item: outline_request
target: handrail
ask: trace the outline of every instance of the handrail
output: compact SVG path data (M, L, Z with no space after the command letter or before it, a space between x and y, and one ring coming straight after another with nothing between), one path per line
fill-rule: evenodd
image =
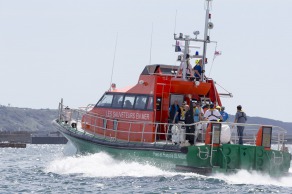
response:
M204 140L207 127L208 124L213 122L207 121L201 121L197 123L190 124L178 123L180 124L167 123L163 123L144 121L131 121L119 120L112 118L106 118L104 115L103 117L93 113L80 109L66 109L60 102L59 111L59 118L62 123L63 120L65 124L71 125L71 122L79 122L87 126L91 127L94 131L88 131L85 129L81 130L88 133L85 133L85 135L90 134L97 138L98 134L95 132L98 130L103 130L103 138L106 139L107 137L107 132L110 134L114 133L115 141L120 140L117 137L117 133L127 135L127 139L122 141L131 141L131 134L141 134L140 141L142 144L146 135L154 135L154 140L152 143L156 144L159 140L160 141L158 137L162 135L165 137L165 143L167 144L171 143L167 140L168 132L173 125L180 129L189 126L194 126L196 133L185 133L182 135L193 135L197 138L198 131L201 131L202 140ZM236 126L245 126L243 140L251 145L255 145L256 141L257 133L259 129L262 125L256 124L236 123L226 122L222 122L221 125L226 125L230 128L231 136L231 141L236 144L238 140ZM272 133L272 144L278 144L278 151L285 143L285 135L287 132L282 127L274 126L268 125L273 128ZM143 128L139 131L133 131L132 127L135 125L138 125ZM116 122L116 127L110 128L107 124L111 122ZM118 127L123 124L127 124L128 128L124 130ZM151 125L153 130L149 132L144 130ZM85 115L88 119L93 121L91 123L86 120L81 120ZM102 124L101 127L97 125L99 119ZM165 131L158 131L159 128L168 129ZM69 111L70 115L68 118L68 112ZM73 129L76 131L78 129Z

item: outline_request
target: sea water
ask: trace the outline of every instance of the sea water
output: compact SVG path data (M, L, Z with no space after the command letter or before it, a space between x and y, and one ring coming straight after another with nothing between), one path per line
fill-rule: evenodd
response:
M27 145L26 149L14 148L1 148L0 151L1 162L0 167L0 193L104 193L292 193L292 169L287 176L280 178L273 178L269 176L254 172L251 173L244 170L232 175L216 174L212 176L205 176L192 173L183 173L170 170L166 171L146 163L128 162L114 159L109 155L105 153L99 153L87 155L76 155L76 149L69 143L66 145ZM292 145L288 146L292 151Z

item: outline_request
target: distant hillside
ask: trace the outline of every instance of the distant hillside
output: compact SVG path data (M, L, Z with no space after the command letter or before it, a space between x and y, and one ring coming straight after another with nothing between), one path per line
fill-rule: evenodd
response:
M23 108L9 107L1 106L0 109L0 131L20 131L43 132L49 132L56 131L53 127L51 123L53 119L57 118L58 114L58 110L44 109L37 109Z
M51 123L53 119L58 118L58 110L50 109L38 109L22 108L10 107L0 106L0 131L28 131L40 133L48 133L52 132L56 130ZM292 123L284 122L265 118L257 117L248 117L248 123L273 125L281 127L287 130L288 134L292 134ZM234 115L230 115L229 121L234 121Z
M290 122L284 122L277 120L270 119L259 117L247 117L247 123L254 124L262 124L269 125L278 126L286 130L288 134L292 135L292 123ZM234 121L234 115L230 115L229 121L232 122Z

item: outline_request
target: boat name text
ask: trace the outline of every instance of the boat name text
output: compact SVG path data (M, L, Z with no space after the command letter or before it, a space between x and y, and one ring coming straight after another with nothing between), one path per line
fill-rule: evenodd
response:
M135 113L127 112L113 111L109 111L109 109L106 113L106 117L115 118L119 118L134 119L145 120L149 120L150 118L150 117L149 113Z
M153 156L156 157L164 158L179 159L186 159L186 155L183 154L173 153L157 152L153 152Z

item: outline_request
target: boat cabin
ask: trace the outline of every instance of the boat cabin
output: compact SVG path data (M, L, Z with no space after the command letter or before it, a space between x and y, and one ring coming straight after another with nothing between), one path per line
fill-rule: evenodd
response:
M132 87L123 89L117 89L113 87L105 93L90 112L98 118L93 119L87 115L83 119L84 129L99 134L116 138L122 140L140 141L143 132L145 142L153 142L159 139L166 140L165 134L168 130L162 125L157 126L153 123L168 123L169 113L169 108L174 101L178 101L180 107L185 100L187 104L191 103L186 95L192 94L192 101L200 101L202 105L212 103L222 106L219 95L214 85L213 80L209 79L197 81L190 77L184 79L178 75L178 66L166 65L148 65L143 70L136 85ZM130 135L134 137L128 137L129 129L138 133L134 135ZM108 130L105 135L102 127L108 129L112 129L112 131Z

